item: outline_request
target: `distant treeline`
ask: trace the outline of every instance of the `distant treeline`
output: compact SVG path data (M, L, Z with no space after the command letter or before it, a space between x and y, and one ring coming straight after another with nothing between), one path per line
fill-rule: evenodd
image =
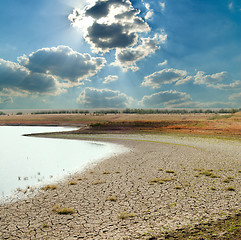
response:
M194 109L190 110L184 109L147 109L126 109L122 111L123 113L130 114L179 114L198 113L235 113L241 111L241 107L240 109L227 109L213 110L209 109L205 110L201 109Z
M204 113L208 114L210 113L223 114L221 113L233 114L237 112L241 111L241 108L237 109L218 109L220 110L212 109L189 109L191 110L185 109L141 109L137 108L131 109L127 108L123 110L110 109L106 110L91 111L87 110L77 110L79 109L73 110L45 110L33 112L31 113L32 115L43 114L86 114L99 115L114 114L118 114L122 113L127 114L181 114L200 113ZM5 115L7 114L1 111L0 110L0 115ZM21 115L24 113L20 112L17 112L16 115Z
M90 112L87 110L58 110L60 111L54 110L50 110L52 111L40 111L30 113L32 114L86 114Z
M30 113L33 114L91 114L95 115L114 114L118 114L122 113L129 114L178 114L199 113L235 113L241 111L241 109L225 109L215 110L209 109L205 110L201 109L194 109L190 110L184 109L141 109L135 108L137 109L130 109L128 108L124 110L116 110L112 109L106 110L102 110L91 112L88 110L63 110L55 111L57 110L49 111L41 111Z
M103 110L91 112L88 110L60 110L58 111L54 110L50 111L43 111L33 112L30 114L86 114L91 113L95 115L112 114L117 114L122 113L118 110L113 110L109 109L111 110Z

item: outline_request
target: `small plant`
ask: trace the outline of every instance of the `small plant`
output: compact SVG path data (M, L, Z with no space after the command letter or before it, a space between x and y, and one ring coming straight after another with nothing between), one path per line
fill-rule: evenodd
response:
M47 228L51 226L46 223L43 223L43 228Z
M155 178L151 180L150 179L150 184L157 183L163 184L165 182L176 180L173 178Z
M105 181L97 181L93 182L93 185L96 185L106 183Z
M217 189L215 187L211 187L211 190L214 191Z
M76 185L78 183L76 181L72 180L70 182L69 180L69 185Z
M172 170L166 170L166 173L176 173Z
M56 207L53 207L52 211L58 213L56 214L64 215L73 214L75 212L74 209L70 208L65 208L67 207L62 208L58 206L54 206Z
M117 201L117 197L115 196L111 196L109 197L105 200L110 201L115 201L113 202Z
M80 177L76 179L79 181L81 181L83 179Z
M163 169L161 168L159 168L158 171L163 171Z
M199 175L202 175L213 178L218 178L220 177L214 174L212 169L208 169L210 170L203 170L199 171Z
M227 187L226 190L227 191L235 191L235 188L230 186L231 187Z
M133 218L135 215L132 213L130 213L122 212L119 216L120 219L124 219Z
M115 173L120 173L120 171L116 171Z
M55 185L47 185L41 188L41 189L45 191L49 190L53 190L57 189L57 186Z
M176 186L175 189L182 189L182 187L180 186Z
M212 174L212 172L206 170L204 171L200 171L199 174L207 176L211 176Z
M230 183L231 180L230 179L226 179L222 181L225 183Z
M106 171L104 171L103 174L110 174L110 172Z

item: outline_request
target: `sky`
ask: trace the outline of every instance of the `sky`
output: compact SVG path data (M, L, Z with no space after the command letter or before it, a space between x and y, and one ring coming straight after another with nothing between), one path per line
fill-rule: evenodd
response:
M0 109L55 109L122 108L241 108L241 0L99 0L9 0L0 2Z

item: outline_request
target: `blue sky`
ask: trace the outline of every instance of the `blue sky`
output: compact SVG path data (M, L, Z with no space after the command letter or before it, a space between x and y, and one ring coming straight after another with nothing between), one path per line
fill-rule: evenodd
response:
M241 108L241 2L237 0L151 0L67 0L9 0L0 2L0 109L79 108L234 108Z

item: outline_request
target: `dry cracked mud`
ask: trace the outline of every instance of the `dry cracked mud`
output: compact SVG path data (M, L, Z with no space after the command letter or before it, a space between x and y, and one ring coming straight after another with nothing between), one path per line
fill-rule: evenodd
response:
M149 239L153 236L159 235L163 232L198 223L223 218L232 212L241 208L240 194L241 162L240 142L214 139L204 139L192 137L176 137L157 135L99 135L98 138L92 137L95 141L109 141L129 147L129 151L104 160L92 167L57 184L55 189L40 190L36 195L24 200L0 205L0 239L108 239ZM77 136L83 139L88 136ZM77 137L69 135L69 139Z

